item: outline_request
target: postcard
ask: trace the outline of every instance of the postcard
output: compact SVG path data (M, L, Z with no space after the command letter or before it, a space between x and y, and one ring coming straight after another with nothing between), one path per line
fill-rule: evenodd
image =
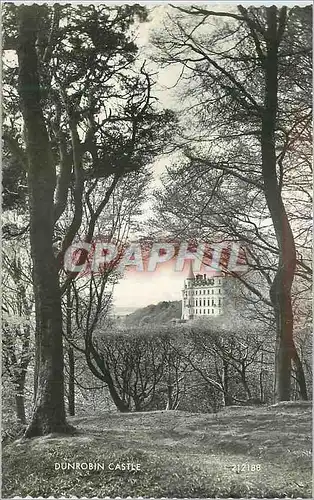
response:
M312 144L312 6L310 2L186 2L18 1L2 3L2 214L3 218L2 269L2 384L2 498L242 498L312 498L312 490Z

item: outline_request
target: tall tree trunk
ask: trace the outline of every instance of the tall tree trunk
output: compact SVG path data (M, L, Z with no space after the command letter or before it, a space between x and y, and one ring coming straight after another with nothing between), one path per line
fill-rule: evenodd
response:
M138 395L135 394L133 397L134 406L134 410L137 412L141 412L142 410L141 401Z
M24 386L25 388L25 374L24 374L17 380L16 380L14 385L15 387L15 399L16 413L17 421L23 424L26 424L25 405Z
M302 362L297 352L296 348L295 347L292 356L292 360L294 364L296 372L296 377L299 388L301 399L306 400L307 402L308 398L305 375L303 367Z
M15 395L15 400L16 410L17 420L22 424L26 424L25 406L24 401L24 395L19 392L19 393Z
M68 347L68 362L69 370L68 391L68 411L70 416L74 416L75 414L75 362L74 351L72 347Z
M26 437L68 430L65 418L62 331L61 297L58 278L58 274L52 247L54 219L53 208L53 199L56 177L50 144L41 106L40 84L38 70L38 62L36 49L37 25L41 15L41 6L28 6L21 5L19 9L18 43L19 85L18 89L23 114L28 165L28 181L30 216L30 237L33 271L36 320L35 347L36 351L35 368L35 393L33 415L26 432Z
M68 373L69 371L68 380L68 409L69 415L74 416L75 414L75 361L74 350L72 346L70 345L67 350L68 358ZM66 296L66 325L67 339L72 340L72 321L71 319L72 311L71 288L68 286Z
M98 379L103 381L107 386L111 397L117 409L121 412L130 412L130 405L121 398L115 386L114 381L109 371L106 367L103 357L99 354L92 343L92 339L90 335L85 339L85 357L87 364L91 371Z
M252 397L252 396L248 383L246 376L246 368L245 363L243 360L241 363L241 381L243 386L246 393L247 399L251 399Z
M110 376L106 377L107 381L106 383L111 397L118 410L119 411L123 413L126 412L130 412L130 408L128 404L124 402L122 398L119 395ZM137 410L140 411L140 410L141 409Z
M265 196L272 220L276 236L279 252L278 268L270 290L270 296L275 312L277 332L276 353L276 400L285 401L290 399L291 383L291 361L295 356L296 350L293 339L293 316L291 300L291 288L295 274L296 262L296 253L294 239L290 224L286 213L281 194L281 183L277 175L276 142L275 136L278 104L278 49L285 24L286 10L284 6L281 10L281 14L277 23L277 7L273 6L267 8L267 29L266 33L267 53L264 63L265 69L265 98L262 125L261 143L262 149L262 168Z
M170 381L168 381L167 388L167 401L166 410L172 410L173 408L173 390L174 388Z
M260 368L259 379L260 397L261 402L263 403L265 399L264 391L263 374L263 368L264 358L264 354L262 351L261 355Z
M229 393L229 378L230 380L229 373L229 364L224 358L222 361L222 384L224 391L224 406L229 406L233 405L233 400Z

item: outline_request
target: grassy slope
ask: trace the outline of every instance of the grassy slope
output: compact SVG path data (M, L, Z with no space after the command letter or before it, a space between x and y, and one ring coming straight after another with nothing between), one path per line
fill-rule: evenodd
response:
M77 436L64 438L53 436L25 441L18 441L3 447L3 486L2 497L25 496L103 496L206 497L292 497L311 498L311 409L297 405L281 405L276 407L228 409L218 414L193 414L182 412L161 412L126 414L107 413L98 416L71 419L80 431ZM63 461L78 462L123 462L131 461L141 464L141 472L103 471L54 471L54 463ZM261 464L260 472L232 472L232 464Z
M143 324L166 324L170 322L173 318L181 319L181 301L165 301L154 304L138 309L132 313L124 317L125 324L132 326L137 326Z

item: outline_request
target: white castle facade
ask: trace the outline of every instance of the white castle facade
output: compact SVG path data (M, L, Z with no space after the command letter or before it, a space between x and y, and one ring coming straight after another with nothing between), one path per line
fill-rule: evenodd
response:
M194 274L192 266L192 261L190 261L190 269L187 277L184 281L184 287L182 291L182 314L181 319L186 321L206 316L217 316L223 313L223 301L224 297L223 288L223 278L221 274L216 276L207 277L206 274Z

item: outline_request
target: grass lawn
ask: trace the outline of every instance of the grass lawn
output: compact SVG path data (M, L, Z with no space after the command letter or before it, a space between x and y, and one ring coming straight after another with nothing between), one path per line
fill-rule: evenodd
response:
M28 440L18 440L3 447L3 475L2 498L11 498L15 496L59 496L114 497L118 496L223 498L228 497L311 498L312 443L311 430L311 408L307 405L280 404L276 406L253 408L229 408L217 414L194 414L178 411L124 414L110 413L70 419L80 433L70 437L50 436ZM55 463L104 463L104 470L55 470ZM120 463L140 464L140 471L108 470Z

